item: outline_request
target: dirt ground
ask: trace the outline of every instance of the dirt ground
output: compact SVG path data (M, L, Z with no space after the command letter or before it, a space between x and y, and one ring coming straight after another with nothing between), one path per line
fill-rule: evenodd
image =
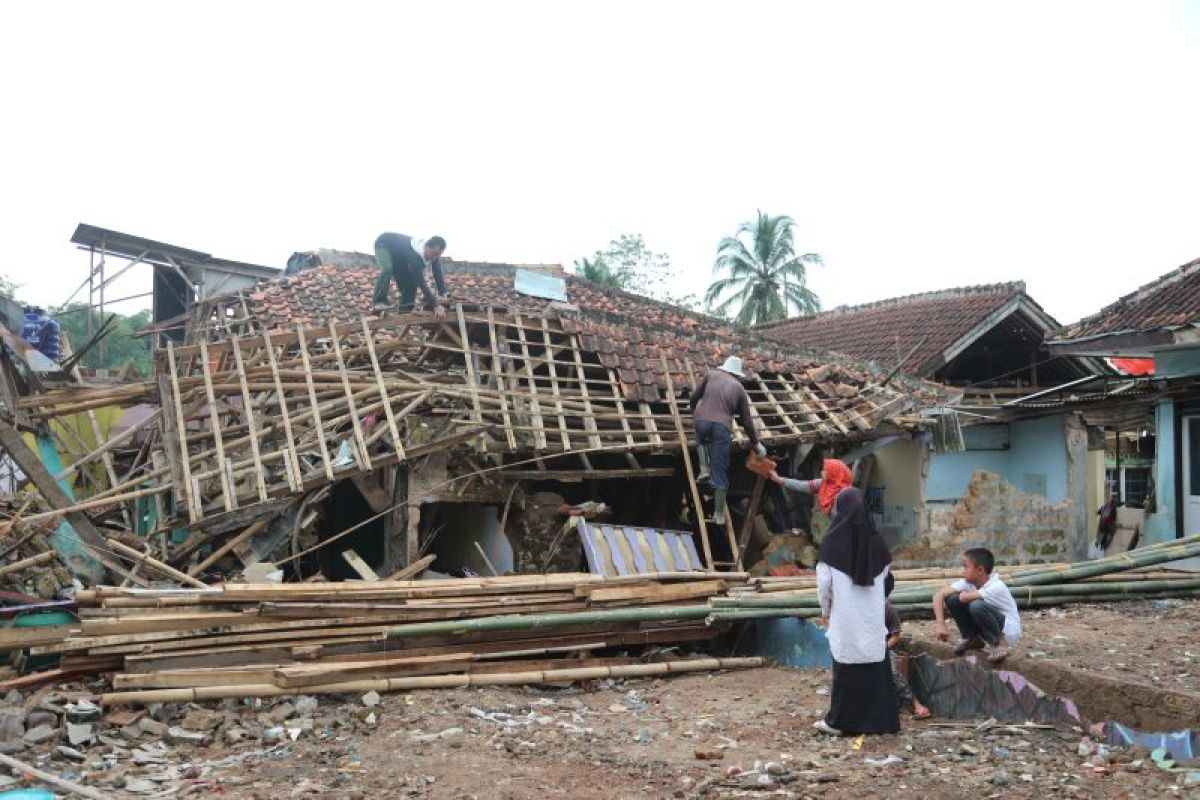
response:
M65 753L61 737L12 754L26 762L97 787L113 797L511 798L804 797L904 798L1067 797L1109 798L1200 797L1200 784L1185 786L1188 775L1161 771L1140 751L1081 752L1082 730L993 725L961 720L904 721L900 735L856 739L820 737L810 727L827 705L828 672L773 668L652 680L604 681L572 687L495 687L360 697L289 698L151 707L142 719L113 717L95 726L101 738ZM1199 648L1194 637L1200 604L1136 605L1079 607L1028 614L1023 648L1094 670L1123 670L1150 680L1200 684L1186 675ZM61 707L64 697L52 689L23 699L25 713ZM926 636L932 623L911 622L908 633Z
M1182 691L1197 692L1200 686L1200 601L1157 600L1104 604L1073 605L1044 609L1023 614L1023 636L1021 647L1028 657L1046 659L1105 675ZM924 628L926 623L913 622L911 627ZM932 636L932 626L929 622L928 633Z

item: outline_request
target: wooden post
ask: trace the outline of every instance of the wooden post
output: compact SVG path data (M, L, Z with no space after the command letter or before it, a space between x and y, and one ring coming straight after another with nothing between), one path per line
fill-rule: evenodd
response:
M300 350L315 428L324 470L327 480L331 482L335 479L330 456L324 433L324 426L320 414L320 408L315 387L312 376L312 370L308 350L308 344L302 326L297 325L297 333Z

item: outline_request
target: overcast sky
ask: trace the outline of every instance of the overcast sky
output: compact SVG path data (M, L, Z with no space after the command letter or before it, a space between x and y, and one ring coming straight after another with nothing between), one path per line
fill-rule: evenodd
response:
M86 277L87 259L67 242L80 221L256 263L282 266L292 251L324 247L369 251L378 232L441 233L453 258L568 264L624 232L642 232L651 248L669 252L683 288L701 292L709 281L716 242L759 209L796 218L798 247L825 256L809 281L827 307L961 285L1024 279L1033 297L1062 322L1071 322L1200 254L1200 2L734 2L226 3L4 3L0 8L0 63L4 121L0 138L0 271L24 285L22 296L47 305L59 304ZM148 274L142 270L113 287L117 294L147 290Z

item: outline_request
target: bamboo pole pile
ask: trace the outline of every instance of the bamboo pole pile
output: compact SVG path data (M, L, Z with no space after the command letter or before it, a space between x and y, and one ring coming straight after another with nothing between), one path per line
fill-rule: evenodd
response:
M441 580L227 585L208 588L150 589L102 587L77 592L80 622L72 627L0 630L0 649L28 648L32 656L58 656L65 671L111 673L112 692L104 702L130 702L165 697L225 697L348 691L342 685L362 685L379 691L417 685L438 686L478 685L490 682L528 682L532 673L547 673L549 681L576 680L574 670L613 669L612 675L633 674L626 667L661 667L620 651L644 645L672 646L711 639L726 628L706 623L710 600L745 582L745 574L664 573L618 577L572 574ZM446 625L445 631L396 634L405 625ZM668 672L691 670L689 665L672 665ZM459 631L458 624L477 622L477 627Z
M1159 566L1168 562L1200 555L1200 534L1185 538L1091 561L1072 564L1036 565L1011 569L997 568L1020 607L1032 608L1078 602L1106 602L1135 599L1200 598L1200 575L1165 571ZM715 623L778 617L816 618L821 615L814 576L780 579L754 579L732 590L725 596L711 598L712 613L705 620ZM951 570L942 575L930 570L910 570L896 572L896 586L889 600L899 612L911 615L932 614L932 600L937 591L960 575Z

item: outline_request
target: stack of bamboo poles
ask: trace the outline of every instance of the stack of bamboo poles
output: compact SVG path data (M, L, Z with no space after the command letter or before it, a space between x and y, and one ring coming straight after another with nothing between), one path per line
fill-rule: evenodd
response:
M1200 534L1105 558L1074 564L1041 565L998 570L1020 607L1028 608L1082 602L1104 602L1135 599L1200 598L1200 575L1165 571L1155 568L1167 562L1200 555ZM753 619L791 616L811 619L821 615L814 577L779 580L760 579L733 590L726 596L712 598L713 613L706 619L712 622L732 622ZM896 588L889 599L901 614L920 615L932 613L933 594L959 575L956 571L925 571L907 572L898 571Z
M709 600L746 581L745 574L665 573L611 578L584 574L326 584L261 584L155 590L101 587L76 593L81 623L75 627L0 630L0 649L29 648L31 655L59 655L65 672L112 672L112 692L101 698L106 703L167 701L489 684L547 682L757 666L761 659L705 659L643 663L640 658L612 654L613 649L652 644L668 646L710 639L726 627L706 624ZM407 635L401 628L414 623L450 625L512 619L506 628Z

